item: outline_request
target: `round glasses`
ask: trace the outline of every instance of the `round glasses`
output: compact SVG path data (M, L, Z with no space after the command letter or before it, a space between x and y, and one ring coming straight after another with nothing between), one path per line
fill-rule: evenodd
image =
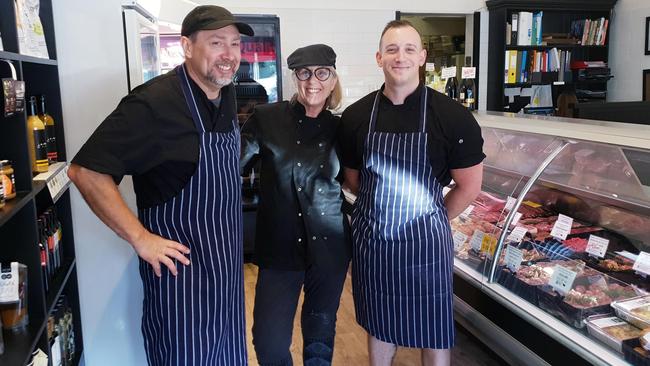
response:
M302 81L306 81L310 79L313 74L319 81L325 81L329 79L333 72L332 70L326 67L319 67L314 70L313 73L310 69L304 68L295 71L295 74L298 80Z

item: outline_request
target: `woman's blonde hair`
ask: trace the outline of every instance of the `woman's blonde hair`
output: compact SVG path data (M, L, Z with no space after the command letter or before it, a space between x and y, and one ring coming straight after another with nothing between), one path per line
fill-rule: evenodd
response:
M338 110L341 106L343 93L341 84L337 73L335 69L332 70L332 75L336 78L336 82L334 88L328 97L325 102L325 108L331 110ZM291 99L292 103L297 101L298 93L294 93ZM297 82L298 82L297 78L293 72L292 74L292 78L297 88Z

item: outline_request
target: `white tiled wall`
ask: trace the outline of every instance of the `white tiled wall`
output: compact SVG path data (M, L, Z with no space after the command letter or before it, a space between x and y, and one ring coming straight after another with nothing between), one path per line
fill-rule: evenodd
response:
M283 61L283 92L286 100L293 94L295 89L286 65L286 57L297 48L314 43L324 43L330 45L337 54L337 69L344 92L343 105L347 106L381 85L383 76L375 61L375 56L378 46L379 36L385 24L394 18L394 12L385 11L288 9L281 9L275 13L280 17L281 41Z

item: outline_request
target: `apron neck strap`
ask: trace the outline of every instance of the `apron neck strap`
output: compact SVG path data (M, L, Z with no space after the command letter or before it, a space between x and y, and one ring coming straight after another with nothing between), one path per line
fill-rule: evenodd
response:
M420 103L419 128L419 132L425 133L425 126L427 115L428 89L423 84L420 96ZM382 92L382 88L376 92L370 117L369 130L370 133L374 132L376 125L377 116L379 111L379 106L380 96Z
M198 108L189 80L184 63L176 67L176 73L180 80L182 90L188 107L191 113L194 122L196 127L199 132L206 132L202 119L198 110Z

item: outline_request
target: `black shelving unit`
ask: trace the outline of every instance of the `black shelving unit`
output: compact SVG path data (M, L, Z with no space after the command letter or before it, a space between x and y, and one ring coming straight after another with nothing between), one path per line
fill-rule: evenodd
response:
M34 181L28 151L26 119L26 111L6 118L0 113L0 159L11 160L15 173L17 196L0 209L0 262L4 264L15 261L25 264L28 268L27 296L29 324L26 328L18 331L3 330L5 350L0 357L0 365L27 365L33 352L39 348L49 355L50 351L47 336L47 318L55 310L57 302L64 296L72 309L76 350L73 364L78 365L83 358L83 346L72 221L69 192L67 186L52 199L46 181ZM26 98L32 95L47 95L48 113L53 116L56 126L58 161L66 161L64 127L52 11L52 0L40 0L40 16L50 58L46 59L19 54L14 4L12 0L0 0L0 32L4 49L0 54L0 59L10 61L16 69L18 79L26 82ZM45 279L41 271L38 238L37 217L49 207L53 207L62 225L63 240L60 244L63 258L61 267L51 280L47 292L44 285ZM10 77L8 66L0 67L0 77Z
M505 111L507 105L504 93L504 88L517 87L527 87L534 85L551 84L553 91L553 102L556 103L557 97L565 88L583 88L591 90L607 91L607 80L598 82L578 80L575 76L566 82L553 85L553 81L506 84L504 80L504 56L506 50L549 50L553 48L560 50L571 50L571 60L598 61L608 61L609 36L613 25L611 15L616 0L487 0L486 4L489 11L489 40L487 94L487 110L498 111ZM543 33L570 33L571 21L583 19L597 19L603 17L609 20L607 35L604 45L560 44L556 45L534 46L508 45L506 41L506 24L511 21L512 14L522 11L535 12L543 11L542 24Z

